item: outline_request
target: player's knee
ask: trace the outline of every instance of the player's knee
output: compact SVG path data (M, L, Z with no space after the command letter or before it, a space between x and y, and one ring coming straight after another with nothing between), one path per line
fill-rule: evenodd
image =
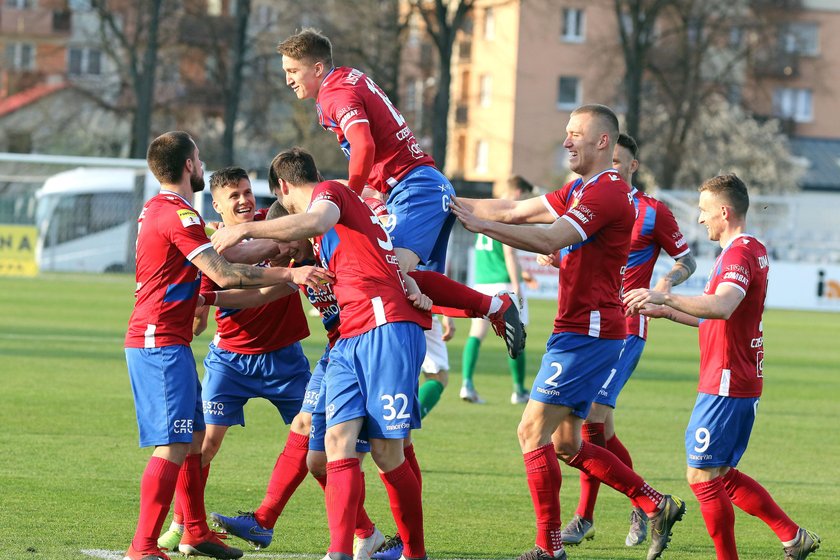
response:
M433 380L438 381L445 389L448 385L449 377L449 371L445 369L442 369L435 373L424 373L425 377L429 380Z
M388 472L400 466L405 459L402 440L371 439L371 455L374 461L382 472Z
M553 443L557 457L565 463L568 463L577 453L580 447L579 445L575 446L574 442L568 442L564 440L554 439Z
M295 416L291 424L290 429L292 431L302 435L307 435L310 433L312 420L310 413L301 412Z
M307 455L306 462L309 471L315 478L322 478L326 476L326 454L323 452L310 451Z

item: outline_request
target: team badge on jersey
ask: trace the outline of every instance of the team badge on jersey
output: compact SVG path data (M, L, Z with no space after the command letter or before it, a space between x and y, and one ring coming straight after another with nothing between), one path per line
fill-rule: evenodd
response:
M188 227L194 225L201 225L200 219L196 212L188 209L179 209L177 213L183 227Z

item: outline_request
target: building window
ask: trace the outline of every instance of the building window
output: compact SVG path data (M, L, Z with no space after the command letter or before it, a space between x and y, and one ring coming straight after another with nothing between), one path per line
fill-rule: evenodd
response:
M557 106L558 110L571 110L580 105L582 96L580 79L576 77L561 76L558 81L558 85Z
M92 10L91 0L68 0L68 7L71 11L78 12L83 12Z
M35 69L35 49L32 44L24 43L10 43L6 45L6 66L13 69L26 71Z
M495 39L495 16L494 11L492 7L487 7L484 12L484 16L483 37L486 40L491 41Z
M476 143L475 154L475 162L474 171L477 173L484 174L488 172L489 168L489 143L485 140L481 140Z
M35 6L35 0L5 0L4 4L6 7L15 9L26 10L33 9Z
M786 25L782 31L781 36L783 51L789 53L795 53L803 55L814 56L819 54L819 29L818 24L806 22L793 22Z
M72 76L91 75L101 75L101 53L98 49L72 47L68 49L68 74Z
M812 91L809 89L787 88L778 88L774 90L773 97L774 114L779 117L791 119L798 123L805 123L813 121L813 106Z
M488 107L491 105L492 93L492 78L490 74L485 74L480 77L479 92L479 102L482 107Z
M564 8L562 11L563 18L561 39L566 42L582 43L584 40L585 19L584 10L572 8Z

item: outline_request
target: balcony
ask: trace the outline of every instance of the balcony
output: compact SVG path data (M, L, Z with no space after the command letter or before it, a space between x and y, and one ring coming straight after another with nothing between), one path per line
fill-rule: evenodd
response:
M760 53L754 61L754 72L757 77L785 79L799 77L799 62L800 56L796 53L785 52L776 50L768 53Z

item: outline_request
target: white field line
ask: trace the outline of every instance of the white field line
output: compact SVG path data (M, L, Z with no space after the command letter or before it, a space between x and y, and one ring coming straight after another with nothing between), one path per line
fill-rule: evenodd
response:
M243 558L250 558L266 560L279 559L295 559L293 560L307 559L314 560L319 558L323 558L322 553L314 554L288 553L254 552L246 552ZM80 552L85 555L104 560L123 560L124 556L124 551L109 550L101 549L82 549ZM470 559L454 558L448 559L435 559L438 560L492 560L490 559L478 559L474 558ZM171 558L179 558L179 554L172 554Z

